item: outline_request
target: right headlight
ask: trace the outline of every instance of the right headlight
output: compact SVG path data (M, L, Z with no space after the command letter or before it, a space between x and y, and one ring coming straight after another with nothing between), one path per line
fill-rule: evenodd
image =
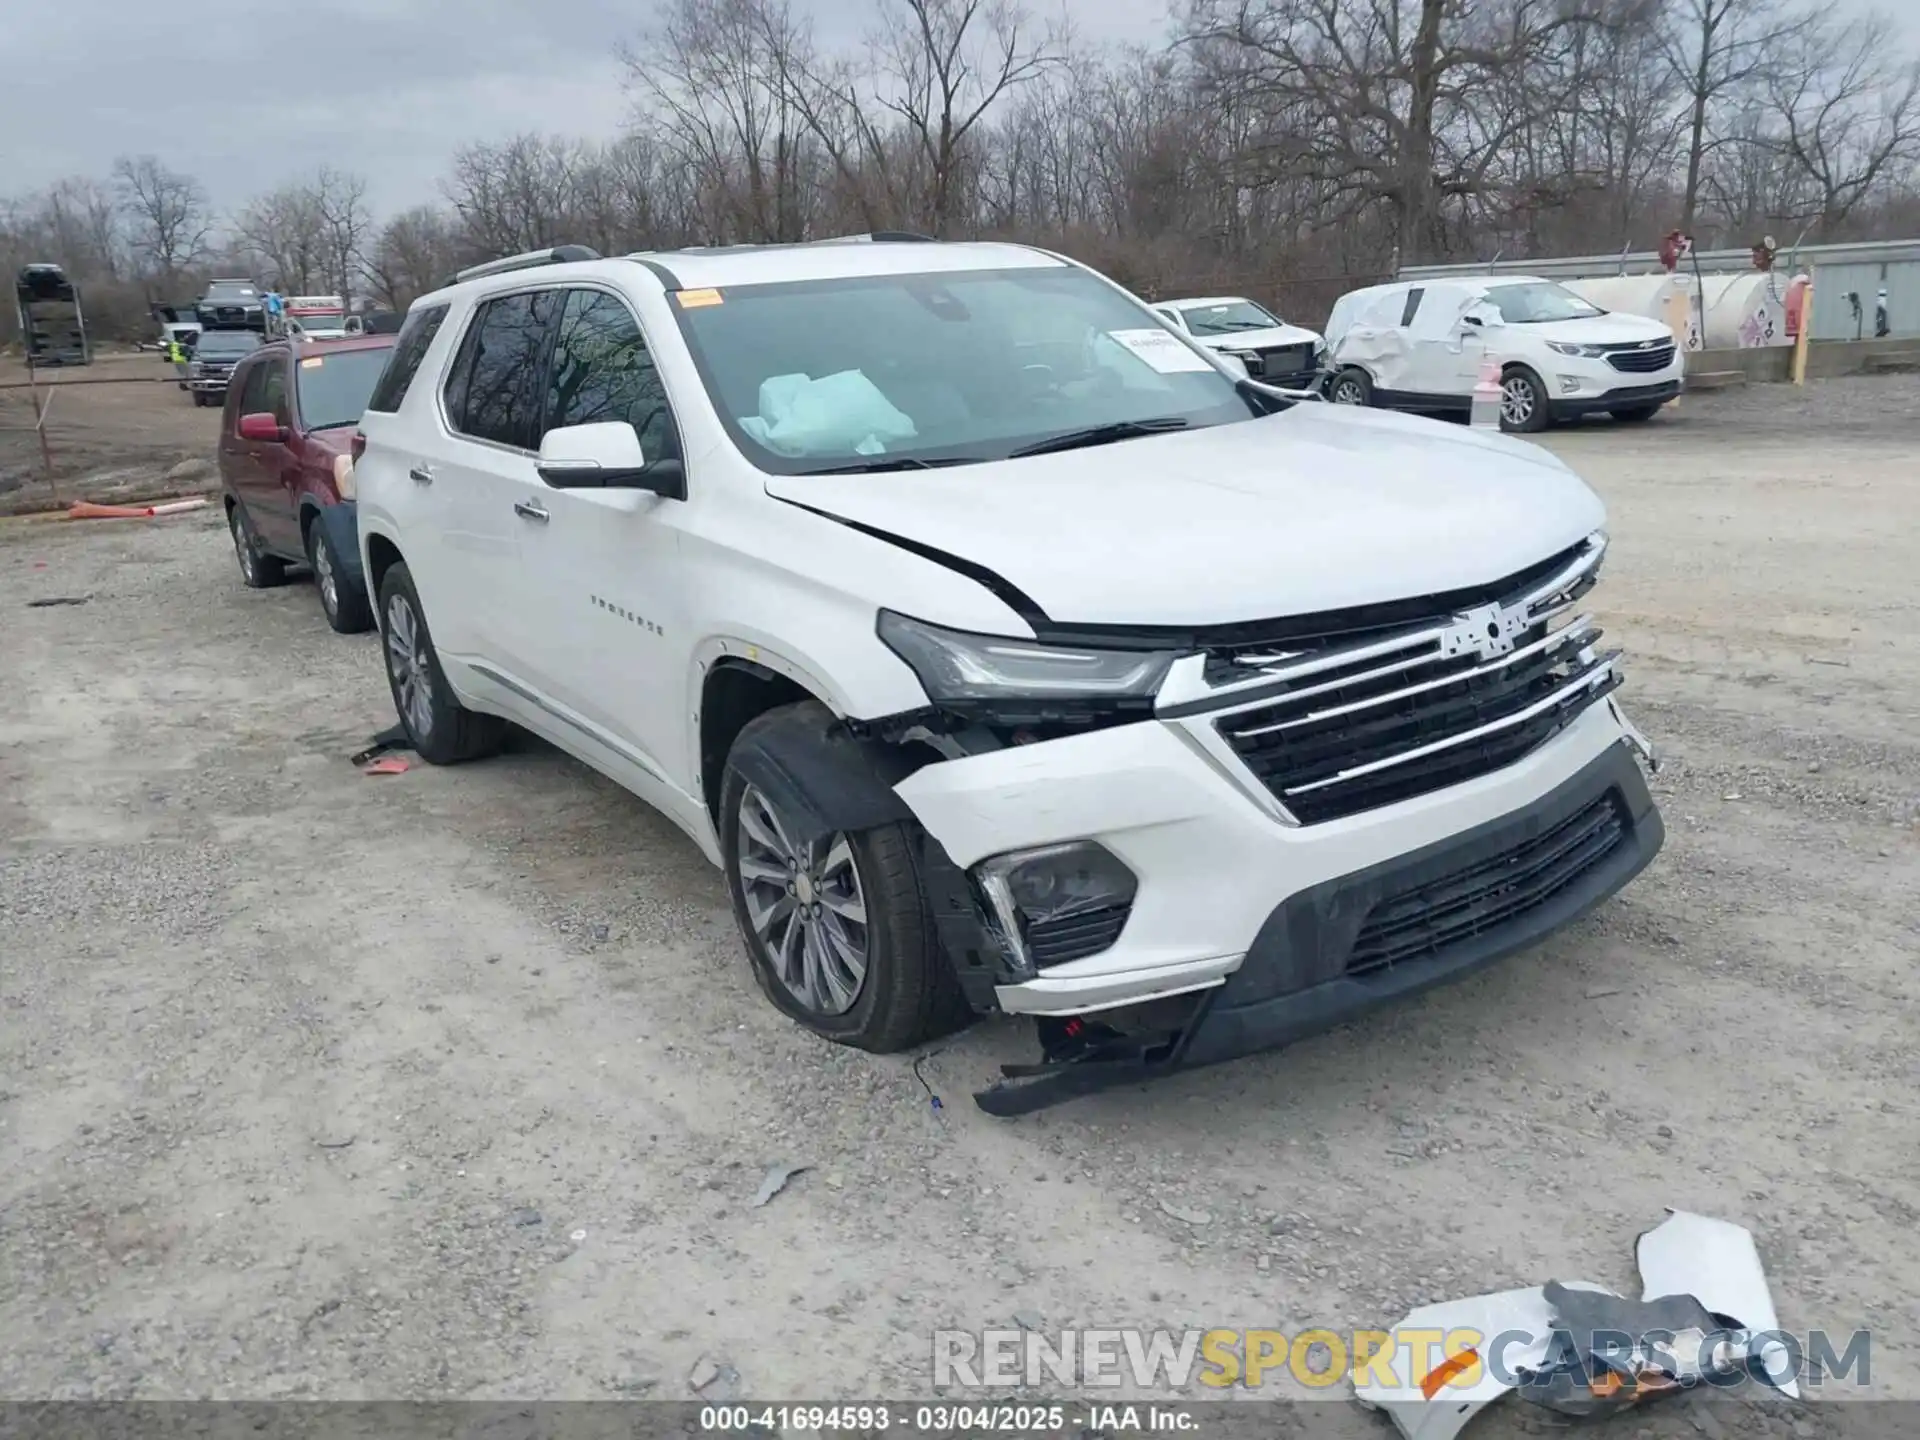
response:
M877 631L880 639L914 671L932 701L1145 699L1156 692L1175 656L1173 651L1128 651L1052 645L1032 640L976 634L937 627L884 609L879 612Z

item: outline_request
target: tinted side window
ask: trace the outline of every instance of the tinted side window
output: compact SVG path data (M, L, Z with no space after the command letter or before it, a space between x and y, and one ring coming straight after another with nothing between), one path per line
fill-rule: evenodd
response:
M623 419L633 425L648 461L677 454L677 442L663 385L634 316L619 298L602 291L574 290L567 293L552 361L545 422L546 429Z
M457 429L471 437L526 449L538 447L548 325L557 303L557 291L541 291L504 296L486 302L472 322L447 393L448 416Z
M285 364L275 357L255 367L255 373L263 377L260 408L274 415L281 424L288 424L291 419L287 393L287 377Z
M247 369L240 393L239 415L261 413L267 409L264 399L266 373L268 366L264 364L254 364Z
M1413 288L1409 291L1400 323L1403 326L1410 326L1417 312L1424 294L1424 288Z
M390 413L397 412L411 383L448 312L448 305L439 305L410 312L403 325L388 362L368 404L368 409Z

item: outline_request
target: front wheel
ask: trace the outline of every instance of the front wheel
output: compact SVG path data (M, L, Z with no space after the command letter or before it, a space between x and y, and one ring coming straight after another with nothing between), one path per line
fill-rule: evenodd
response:
M1545 430L1551 419L1546 391L1538 375L1527 367L1513 367L1502 379L1501 427L1510 432L1535 433Z
M1336 373L1328 383L1327 398L1331 403L1363 407L1372 404L1372 387L1370 378L1364 371L1350 368Z
M455 697L440 665L407 566L396 562L382 576L379 593L387 673L397 713L413 750L430 763L445 765L480 758L498 749L506 733L503 719L468 710Z
M919 879L909 827L892 823L854 834L833 833L812 842L796 841L797 821L741 772L730 757L722 783L720 836L727 884L755 980L776 1008L827 1040L882 1054L910 1048L965 1025L969 1012L936 934ZM777 710L752 722L741 735L750 740L759 726L788 717Z

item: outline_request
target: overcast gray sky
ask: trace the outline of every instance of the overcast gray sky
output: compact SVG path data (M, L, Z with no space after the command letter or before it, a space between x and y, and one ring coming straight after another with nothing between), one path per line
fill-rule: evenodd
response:
M0 196L29 192L72 173L104 178L117 154L150 152L202 181L222 211L326 163L368 176L373 207L382 215L438 196L437 179L460 144L531 130L602 138L617 132L628 109L614 52L651 14L649 0L261 0L252 5L196 0L49 0L32 22L0 24ZM1081 0L1073 6L1075 29L1086 38L1156 39L1162 32L1167 0ZM810 0L822 40L856 39L874 13L875 0Z

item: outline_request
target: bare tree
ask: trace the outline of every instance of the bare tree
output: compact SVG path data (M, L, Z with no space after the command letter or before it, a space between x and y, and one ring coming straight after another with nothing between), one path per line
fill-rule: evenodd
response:
M1796 176L1813 189L1807 217L1823 236L1831 236L1883 180L1920 161L1920 61L1898 59L1897 37L1888 18L1876 16L1842 22L1822 21L1800 33L1792 52L1769 72L1768 95L1780 129L1778 145Z
M374 237L363 260L363 272L375 298L391 310L403 310L420 295L441 286L460 262L462 243L454 220L444 212L424 204L407 210L389 220Z
M372 225L365 201L367 182L363 177L322 165L309 187L313 210L320 224L323 263L321 272L328 294L349 295L360 269L361 253Z
M129 227L133 247L159 279L169 283L204 254L213 225L206 192L196 179L171 170L151 154L116 159L113 169L114 185Z
M289 294L312 293L322 282L328 258L327 224L311 186L296 183L256 198L243 209L234 222L235 239L254 257L253 269Z
M1674 0L1662 41L1666 58L1687 102L1687 147L1679 227L1690 235L1695 228L1706 169L1714 150L1729 139L1714 134L1714 122L1729 108L1737 109L1762 81L1768 65L1815 24L1814 11L1789 9L1789 0Z
M805 66L806 35L781 0L678 0L659 22L622 53L643 126L694 175L713 237L768 242L799 240L805 232L801 145L807 126L795 103L787 77Z
M1064 59L1060 37L1040 29L1013 0L888 0L877 45L883 88L879 103L901 119L923 169L924 196L922 213L932 234L945 239L954 229L963 166L972 132L1002 97L1045 74Z

